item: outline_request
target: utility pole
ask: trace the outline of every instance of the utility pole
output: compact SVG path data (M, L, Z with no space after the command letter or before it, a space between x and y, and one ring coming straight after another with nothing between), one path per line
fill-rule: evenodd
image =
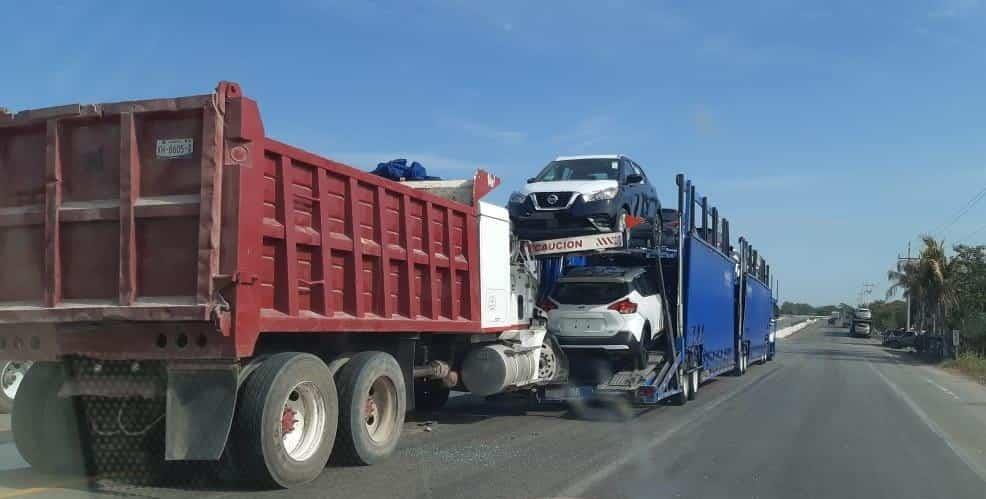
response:
M857 298L857 305L861 306L865 305L865 298L871 295L875 284L868 282L864 282L862 285L861 290Z
M908 289L906 299L906 331L911 331L911 293ZM917 260L917 258L911 258L911 243L912 242L908 241L907 250L907 257L901 257L898 253L898 262L902 261L909 262L913 260Z

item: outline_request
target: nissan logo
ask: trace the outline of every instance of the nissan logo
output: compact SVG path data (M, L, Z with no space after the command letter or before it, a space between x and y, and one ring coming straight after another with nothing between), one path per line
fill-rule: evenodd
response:
M547 196L546 200L548 204L553 205L557 203L559 199L557 195L553 194L551 194Z

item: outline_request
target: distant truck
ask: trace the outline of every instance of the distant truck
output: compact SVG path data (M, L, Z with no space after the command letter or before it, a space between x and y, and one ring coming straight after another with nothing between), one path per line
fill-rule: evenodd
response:
M869 337L872 333L872 324L871 326L872 314L868 308L863 307L859 307L854 310L851 318L850 329L850 335L860 337Z

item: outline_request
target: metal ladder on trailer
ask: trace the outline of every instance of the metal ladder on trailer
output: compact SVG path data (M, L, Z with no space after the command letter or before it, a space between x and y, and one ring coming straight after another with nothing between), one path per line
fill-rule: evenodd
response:
M678 371L685 359L681 353L678 343L681 337L679 333L678 322L670 312L672 301L668 295L669 291L664 271L665 261L677 262L677 252L670 252L665 248L660 247L652 249L642 248L614 249L592 255L593 260L600 263L616 264L620 266L633 265L656 268L665 312L665 320L668 325L661 336L664 340L663 351L649 351L647 367L640 369L634 369L618 371L612 374L609 379L594 386L593 391L597 396L618 395L629 395L635 402L643 404L654 404L681 391L677 377Z

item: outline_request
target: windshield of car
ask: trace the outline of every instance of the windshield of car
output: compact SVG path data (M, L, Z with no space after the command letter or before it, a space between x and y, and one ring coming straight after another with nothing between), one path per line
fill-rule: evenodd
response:
M619 161L611 158L589 158L587 159L557 160L550 163L535 177L535 181L589 180L619 180Z
M558 284L552 294L552 298L559 303L574 305L598 305L607 304L618 300L628 294L629 290L628 284L623 282L563 282Z

